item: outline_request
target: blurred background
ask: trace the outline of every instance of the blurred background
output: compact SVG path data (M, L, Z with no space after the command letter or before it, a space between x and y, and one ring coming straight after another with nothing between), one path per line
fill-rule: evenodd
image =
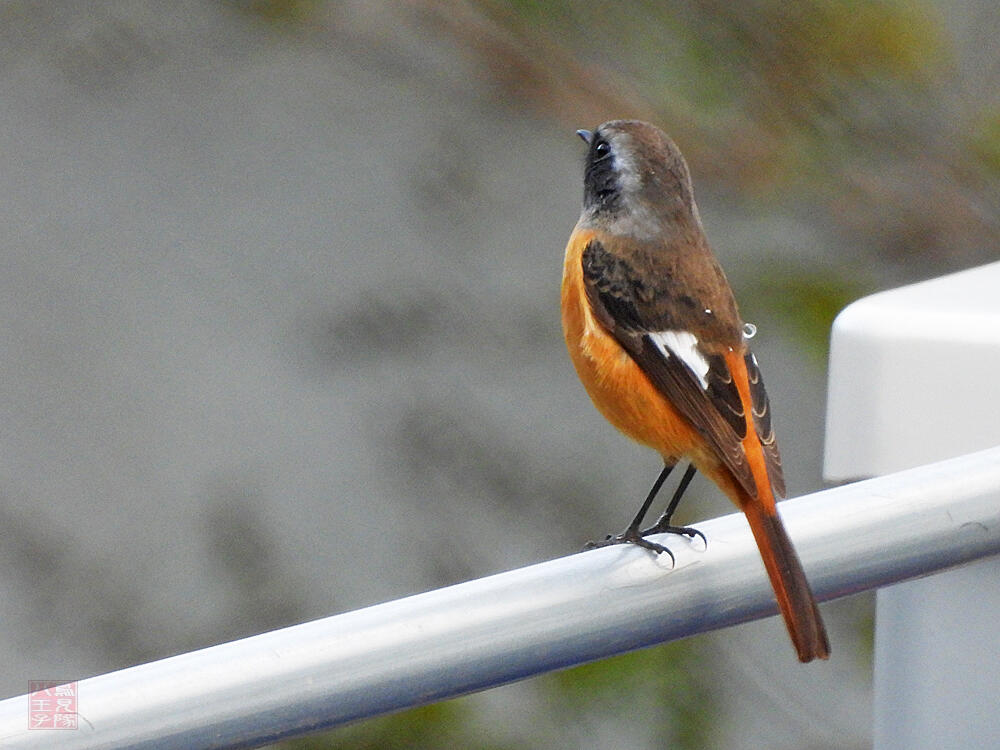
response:
M0 2L0 221L4 236L0 302L0 635L2 696L26 693L29 680L75 679L575 552L585 541L623 528L660 469L658 457L620 437L592 408L566 356L557 317L563 247L579 212L583 147L572 131L618 117L648 118L670 132L690 161L705 227L750 322L775 409L791 497L820 488L828 326L842 305L869 292L994 260L1000 237L1000 13L994 0L584 2L216 0L29 3ZM859 596L823 606L835 651L830 663L798 666L779 619L746 625L282 745L287 748L862 748L869 745L872 599ZM677 518L686 523L733 510L715 489L699 478Z

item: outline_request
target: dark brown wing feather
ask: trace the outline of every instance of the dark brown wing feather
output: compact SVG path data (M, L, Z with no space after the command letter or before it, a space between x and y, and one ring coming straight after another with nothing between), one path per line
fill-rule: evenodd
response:
M703 387L697 375L677 356L665 356L650 336L663 331L688 329L671 315L672 306L661 297L668 292L651 290L625 259L608 252L598 240L592 240L584 250L582 258L584 281L589 302L598 320L630 355L654 385L710 443L737 480L753 498L758 494L742 445L747 429L747 420L738 391L722 355L701 352L710 366L705 378L708 387Z
M772 486L772 491L776 497L784 497L786 491L780 455L772 422L769 401L755 356L748 350L745 359L750 387L751 405L755 430L762 447L768 476Z

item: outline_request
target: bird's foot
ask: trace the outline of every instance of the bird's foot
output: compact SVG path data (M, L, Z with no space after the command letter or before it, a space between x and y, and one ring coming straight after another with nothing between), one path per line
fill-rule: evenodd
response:
M633 544L656 553L658 555L664 553L668 555L673 563L675 559L673 554L667 547L643 538L645 534L640 532L634 528L630 528L617 535L608 535L604 540L596 542L591 541L586 544L584 549L586 550L621 544Z
M653 534L664 533L669 533L687 536L693 540L695 537L699 537L707 549L707 540L704 534L698 530L692 527L670 525L657 523L657 524L638 533L642 538Z

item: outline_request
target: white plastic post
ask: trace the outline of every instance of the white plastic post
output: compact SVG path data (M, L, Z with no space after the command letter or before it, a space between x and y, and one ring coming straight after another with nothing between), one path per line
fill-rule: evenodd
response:
M864 298L842 311L833 325L824 474L829 480L842 480L881 475L1000 444L1000 263L993 264ZM915 750L949 748L1000 748L1000 558L992 557L929 577L895 585L878 591L875 653L874 750Z

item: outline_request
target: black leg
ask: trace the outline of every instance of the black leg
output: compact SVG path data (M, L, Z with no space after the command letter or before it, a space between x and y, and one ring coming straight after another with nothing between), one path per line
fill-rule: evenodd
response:
M586 546L586 550L616 544L631 543L658 553L667 553L673 561L675 556L665 547L645 539L638 529L660 489L674 467L674 464L666 464L659 475L635 517L626 529L620 535L607 537L601 542L589 542ZM672 505L676 503L672 499Z
M639 528L654 500L662 486L670 474L675 465L673 464L664 466L649 492L645 500L633 520L629 525L628 529L638 531Z
M707 541L702 533L696 529L690 527L672 526L671 520L680 500L697 471L692 463L686 470L665 511L656 523L651 527L642 531L640 536L645 536L657 533L673 533L686 535L692 538L698 535L707 546Z

